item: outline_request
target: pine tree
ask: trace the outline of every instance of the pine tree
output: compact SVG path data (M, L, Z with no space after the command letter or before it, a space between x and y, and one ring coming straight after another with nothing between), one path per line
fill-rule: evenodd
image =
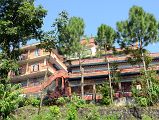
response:
M104 48L105 56L105 62L107 62L107 66L109 78L110 96L111 94L111 102L113 102L113 94L111 82L110 63L109 59L107 55L107 52L114 47L113 46L113 45L115 41L116 35L115 29L114 31L112 27L111 29L111 27L104 24L102 24L99 28L98 26L97 39L97 43L99 46L100 54L102 54L102 48Z

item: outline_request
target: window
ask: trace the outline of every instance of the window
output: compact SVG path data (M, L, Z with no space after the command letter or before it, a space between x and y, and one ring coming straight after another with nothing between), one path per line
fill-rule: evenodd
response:
M60 67L55 64L53 64L53 66L56 70L60 70Z
M35 56L39 56L40 55L40 51L41 50L37 49L34 51Z
M39 64L35 63L37 64L33 64L32 67L32 71L39 71Z

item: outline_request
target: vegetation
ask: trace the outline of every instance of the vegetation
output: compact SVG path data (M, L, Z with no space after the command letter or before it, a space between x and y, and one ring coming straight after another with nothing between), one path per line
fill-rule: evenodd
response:
M18 66L16 61L17 61L21 51L19 50L20 46L26 44L26 43L29 39L36 38L40 38L42 23L43 25L43 18L44 18L46 14L46 10L43 9L42 6L35 7L34 4L34 0L5 0L1 0L0 5L0 57L0 79L1 77L0 84L0 118L4 119L7 118L10 113L11 112L17 108L20 101L21 100L20 93L19 85L14 85L10 83L10 76L12 72L18 72Z
M153 14L148 13L144 11L141 7L135 6L133 6L129 11L129 17L127 20L119 22L117 22L118 37L119 37L118 41L122 49L123 47L125 52L131 56L129 59L135 58L137 59L139 64L142 61L145 74L146 76L147 74L147 70L145 60L145 56L146 50L147 49L143 48L150 44L155 42L158 41L158 34L159 30L158 27L158 23L156 19ZM150 84L148 78L147 81L147 85L149 88ZM134 48L135 45L137 45L138 46ZM135 59L133 59L134 62Z
M112 49L113 47L114 41L115 43L116 33L114 29L109 26L103 24L98 28L97 37L97 41L96 39L98 46L99 44L99 52L101 55L101 51L104 47L105 55L105 62L107 62L107 67L109 78L109 84L111 101L113 104L113 91L112 93L113 88L112 90L111 73L109 59L107 55L107 51Z
M159 85L158 76L155 71L147 71L147 76L145 76L144 71L143 73L142 71L143 75L140 75L136 81L135 80L134 85L132 89L133 96L135 99L138 105L143 106L148 106L153 105L158 102L159 96ZM150 87L148 88L146 79L149 79L151 82ZM142 88L137 88L136 85L140 85L141 87Z
M84 76L83 74L84 70L82 66L82 59L86 55L87 43L81 43L81 40L84 35L85 24L83 19L79 17L69 17L67 12L64 11L60 13L58 17L53 24L53 30L48 32L42 32L41 28L43 23L43 19L47 12L42 6L34 7L34 0L1 0L0 3L0 119L15 119L13 118L9 118L17 108L32 105L32 108L39 106L39 111L40 111L42 103L49 106L46 111L40 113L32 116L32 120L53 120L51 119L59 120L63 119L72 120L77 120L80 118L79 114L79 110L89 106L84 99ZM129 55L128 62L132 65L138 65L144 69L140 72L140 76L133 82L132 89L133 97L137 105L143 107L155 105L159 99L159 82L157 74L150 65L152 59L149 56L149 54L145 47L154 42L158 42L159 29L159 25L155 17L151 14L144 11L141 7L133 6L129 12L129 18L124 21L117 22L117 32L107 25L103 24L98 28L96 41L99 47L100 54L104 48L105 62L107 62L107 67L109 78L109 85L107 81L98 88L102 96L101 104L110 105L113 101L113 96L112 81L116 82L120 81L120 74L117 69L117 65L115 64L110 65L109 57L107 52L110 50L114 50L114 45L116 38L120 46L123 50L124 54ZM52 98L49 98L42 102L42 97L39 99L33 97L27 98L22 97L22 92L19 84L11 84L10 80L13 73L18 73L18 58L22 51L20 49L21 45L25 45L29 39L40 39L41 43L40 47L51 53L52 50L56 49L59 53L63 55L68 59L73 56L79 60L81 79L81 97L74 95L72 95L70 99L62 97L56 99ZM111 114L106 116L101 115L97 108L93 109L94 105L86 116L81 116L82 119L91 120L115 120L119 119L118 115ZM143 114L142 119L150 120L152 118Z
M109 82L105 82L105 83L99 86L98 87L99 92L102 94L102 99L101 103L105 105L110 105L112 103L111 98L111 94L110 96L111 92L110 94L110 88L108 87L110 87L108 83Z

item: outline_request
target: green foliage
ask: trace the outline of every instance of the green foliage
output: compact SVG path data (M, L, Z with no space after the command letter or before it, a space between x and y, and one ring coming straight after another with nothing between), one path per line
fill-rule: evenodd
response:
M77 120L78 118L77 112L77 108L74 104L70 104L69 108L68 109L67 116L67 120Z
M125 53L130 55L128 62L132 64L132 65L137 64L141 64L142 61L143 65L145 73L146 73L146 69L148 68L148 65L151 61L152 60L145 56L146 52L146 51L145 47L149 45L151 43L157 42L159 40L158 37L159 31L158 26L158 22L154 16L155 15L146 12L141 8L143 7L133 6L129 11L129 16L127 20L123 21L117 22L118 40L118 42ZM147 85L149 88L149 83L147 79ZM144 75L147 76L147 74Z
M111 29L111 27L104 24L101 24L100 28L99 26L98 28L96 41L99 46L100 51L103 47L106 53L107 50L109 50L113 47L114 41L115 43L116 34L115 29L114 31L112 27Z
M142 117L142 120L154 120L152 118L147 115L144 114Z
M107 116L102 119L104 120L118 120L118 116L114 114L110 115L107 115Z
M44 10L41 6L35 7L34 4L34 0L1 0L0 5L0 57L0 78L1 76L0 85L0 118L2 115L3 119L7 118L10 113L18 107L19 103L21 100L20 93L20 89L19 85L12 85L10 82L10 76L9 76L11 71L16 73L18 68L17 61L19 56L21 52L20 50L20 46L26 44L26 42L30 39L36 38L40 38L41 33L41 29L43 22L43 18L44 18L46 14L46 10Z
M64 11L63 11L59 14L58 18L56 18L54 23L53 24L53 30L48 32L44 34L41 40L41 42L42 46L40 46L46 50L46 51L50 51L56 48L59 52L60 53L68 57L72 55L74 56L78 56L80 52L81 56L82 55L81 50L82 52L83 47L80 43L80 41L84 33L84 29L85 25L83 19L78 17L69 17L68 13Z
M148 105L148 101L147 98L143 97L137 97L136 100L138 105L140 105L142 107L146 107Z
M52 116L52 117L56 118L54 117L59 118L60 116L60 108L56 106L51 106L49 109Z
M62 105L66 104L66 101L64 97L59 97L61 98L58 98L56 102L58 105Z
M6 0L1 0L0 5L0 37L0 49L10 58L17 59L17 55L18 57L20 52L19 50L20 44L26 44L27 40L35 38L35 39L40 37L41 32L42 32L40 28L42 27L43 22L43 18L44 18L46 14L46 10L43 9L42 6L39 6L35 7L34 4L34 0Z
M144 71L143 73L142 71L143 75L139 76L137 80L135 81L134 81L132 89L133 96L138 104L138 105L143 106L149 106L155 104L157 101L158 103L159 95L159 85L158 76L155 71L147 71L147 76L145 76ZM150 85L150 86L148 89L147 84L147 80L146 82L147 78ZM137 85L141 85L141 89L137 89L136 86Z
M111 69L110 67L111 71L111 80L117 83L120 82L120 72L118 68L118 64L115 60L112 64L111 62Z
M31 101L31 105L37 107L38 107L40 103L40 99L34 98L32 98Z
M22 101L22 97L18 96L20 95L20 92L19 85L15 85L7 84L3 85L5 84L0 84L0 117L7 118L10 113L11 112L17 108L18 108L20 100L21 101Z
M110 90L110 88L107 82L106 82L100 86L98 86L98 89L99 91L102 95L102 99L101 103L105 105L110 105L111 103Z
M42 113L40 115L36 115L31 119L34 120L59 120L61 116L60 109L59 107L55 106L51 106L50 105L49 110L50 111Z
M31 105L35 107L38 107L40 103L40 99L35 97L24 97L26 98L22 98L24 99L19 103L21 107Z
M132 45L138 43L140 49L142 49L150 43L155 42L158 40L158 23L156 19L153 14L148 13L144 11L141 7L135 6L133 6L129 11L129 16L127 20L123 21L117 22L117 27L119 39L121 44L119 44L123 47L127 46L128 47L127 45Z
M86 101L82 99L78 96L74 94L74 96L73 94L70 102L70 104L73 104L76 108L80 108L87 103L86 102Z
M0 53L0 74L1 78L0 83L0 117L7 118L10 113L11 112L17 108L18 108L20 100L21 101L22 101L22 97L19 96L21 92L20 87L21 86L17 84L15 85L16 84L11 84L10 81L10 77L8 75L9 72L12 71L17 71L15 70L19 67L18 66L15 60L11 60L7 58L5 54Z
M152 59L149 55L149 52L144 49L141 51L142 50L137 49L135 50L132 48L128 48L126 52L125 50L126 54L129 54L131 56L127 58L129 59L127 60L129 64L130 63L132 65L134 65L139 64L137 65L141 66L141 64L143 61L142 55L142 51L143 51L144 55L145 56L143 56L145 60L146 68L148 68L150 63L151 63Z

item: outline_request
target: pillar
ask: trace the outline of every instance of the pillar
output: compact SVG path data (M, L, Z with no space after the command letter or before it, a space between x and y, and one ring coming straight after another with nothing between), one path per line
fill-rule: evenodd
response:
M30 56L30 50L28 50L27 60L28 59L30 58L29 54Z
M62 90L64 90L64 77L60 78L62 79Z
M26 68L25 74L27 74L29 71L29 65L27 61Z
M93 99L95 103L96 101L96 84L94 82L93 87Z

